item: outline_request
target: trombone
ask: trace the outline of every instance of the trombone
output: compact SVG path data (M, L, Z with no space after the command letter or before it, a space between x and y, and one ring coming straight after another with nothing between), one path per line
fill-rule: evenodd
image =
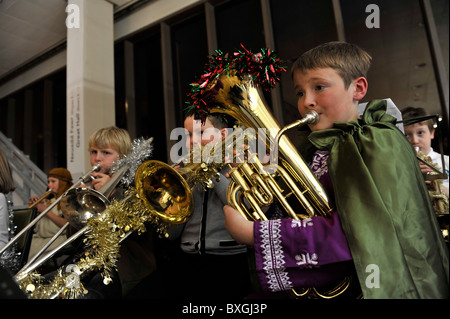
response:
M57 201L61 201L61 209L65 218L68 221L52 239L37 253L35 257L26 264L14 277L19 281L29 273L37 268L52 257L63 248L84 234L89 228L85 225L88 219L99 216L110 204L108 198L128 169L126 164L118 170L107 184L97 191L86 187L72 187L61 196ZM78 231L44 256L38 260L36 259L41 256L50 245L69 225L77 229ZM81 178L81 181L76 184L78 185L92 173L101 167L98 163L91 171Z
M100 169L100 164L96 164L98 165L93 166L91 170L83 176L74 184L62 195L47 207L47 209L45 210L34 219L15 236L0 250L0 256L4 252L10 247L24 234L29 230L40 220L57 205L66 194L72 190L76 188L83 183L87 183L91 177L90 174ZM40 197L38 201L42 201L46 193ZM31 205L32 206L38 203L36 202ZM67 223L63 228L67 227ZM54 238L51 239L54 241Z

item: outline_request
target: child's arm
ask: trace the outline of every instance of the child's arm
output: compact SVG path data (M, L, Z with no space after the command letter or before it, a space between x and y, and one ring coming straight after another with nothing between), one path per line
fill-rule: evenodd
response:
M254 230L253 232L254 223L245 219L239 212L227 204L225 207L224 205L225 221L225 226L230 234L238 243L243 244L250 246L254 246Z
M107 183L108 183L111 178L108 174L101 173L97 172L98 173L92 173L91 175L96 178L92 180L92 187L96 190L100 189L102 187Z

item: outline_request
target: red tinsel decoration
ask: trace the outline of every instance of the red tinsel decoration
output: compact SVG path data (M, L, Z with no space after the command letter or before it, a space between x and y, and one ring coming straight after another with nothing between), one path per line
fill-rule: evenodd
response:
M222 74L232 72L238 76L246 74L250 76L255 86L267 91L272 90L280 80L280 73L287 70L273 50L268 49L261 49L261 52L253 53L247 49L241 44L242 50L230 54L217 50L215 55L209 56L209 61L205 67L204 72L197 81L191 83L191 92L187 94L187 100L185 103L188 105L185 110L187 115L194 115L196 119L201 119L203 124L209 114L210 109L214 107L215 103L214 95L221 89L221 83L216 79ZM215 80L216 82L212 88L211 87Z

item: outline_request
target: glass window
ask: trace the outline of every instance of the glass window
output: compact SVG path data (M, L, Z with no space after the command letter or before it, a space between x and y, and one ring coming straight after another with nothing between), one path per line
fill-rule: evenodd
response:
M24 118L25 124L24 131L25 129L25 143L24 147L33 162L39 167L44 167L43 159L44 141L44 132L43 121L44 105L43 107L44 99L44 81L39 81L34 84L27 90L25 90L26 97ZM49 92L45 92L45 93L49 94Z
M438 35L439 41L444 62L447 79L449 78L449 0L431 0L430 2L431 4L434 18Z
M224 3L215 7L215 13L217 36L218 49L224 52L232 52L240 49L242 44L248 49L256 52L265 47L265 43L260 0L237 0Z
M381 0L376 2L379 9L379 28L369 28L366 24L366 19L376 19L376 10L366 11L367 6L374 2L370 0L351 1L341 0L342 11L344 23L346 40L360 46L369 52L373 59L371 68L368 75L369 86L365 101L383 98L391 98L400 110L407 106L422 107L435 114L440 113L441 107L437 90L434 71L429 49L425 27L419 1L415 0L401 0L395 1Z
M51 106L53 117L51 125L52 127L51 132L45 132L43 136L52 136L52 162L51 167L66 167L67 164L66 139L66 70L65 68L52 75L50 79L52 84L52 96L51 98L52 102ZM57 131L57 134L53 133Z
M162 76L161 55L161 39L159 31L147 33L134 41L134 77L135 97L136 119L136 137L153 138L153 150L152 157L165 161L166 159L166 145L164 103Z
M116 126L121 128L128 129L127 125L126 110L125 84L126 79L125 78L124 45L124 41L114 44L114 60L115 92L115 122Z
M284 122L287 124L299 118L296 99L290 74L291 67L296 58L304 52L322 43L337 40L337 34L333 9L331 1L302 1L280 0L272 0L270 3L274 36L275 40L276 49L281 59L286 60L287 72L283 73L281 80L282 102L284 114Z
M14 124L8 123L8 130L6 134L19 149L24 150L24 143L23 139L24 133L24 97L25 89L24 89L17 92L6 98L8 107L8 115L8 120L12 120Z
M199 77L202 73L204 66L207 62L208 52L206 29L206 20L203 10L201 13L194 15L187 19L171 27L172 55L174 78L175 106L179 113L175 114L177 126L182 128L184 121L184 111L187 94L190 92L191 88L190 84Z
M16 147L23 151L41 170L46 171L46 167L66 167L66 74L65 69L54 73L43 79L38 81L3 99L0 106L2 110L1 116L2 118L0 130L8 137L12 140ZM51 145L51 154L45 154L45 149L44 144Z

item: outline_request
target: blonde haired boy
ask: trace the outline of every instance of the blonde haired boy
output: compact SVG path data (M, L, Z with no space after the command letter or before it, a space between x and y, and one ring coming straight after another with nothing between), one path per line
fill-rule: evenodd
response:
M119 128L115 126L111 126L109 127L101 128L92 134L89 139L89 144L90 162L92 166L99 164L101 165L100 170L91 174L95 179L91 182L94 189L98 190L110 180L111 176L111 169L116 161L131 152L132 147L132 143L128 132L124 129Z

